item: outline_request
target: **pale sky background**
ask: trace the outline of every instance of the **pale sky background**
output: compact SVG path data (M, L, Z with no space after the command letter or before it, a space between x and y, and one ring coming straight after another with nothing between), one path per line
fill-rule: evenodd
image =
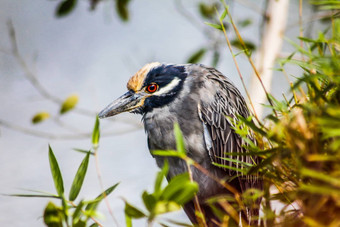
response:
M95 12L89 12L87 1L80 1L72 15L56 20L54 13L56 5L59 1L37 0L33 1L17 0L0 0L0 104L0 120L5 120L13 125L56 134L66 134L71 132L57 125L51 120L35 125L30 124L32 116L39 111L47 111L56 117L60 107L43 98L25 78L23 70L11 53L7 22L11 20L16 31L20 53L43 86L52 94L63 99L74 93L80 96L79 107L98 112L110 102L125 92L127 79L146 63L153 61L172 63L184 63L189 56L207 41L200 31L179 14L175 6L175 1L159 1L155 0L131 1L130 7L131 19L126 23L121 22L114 12L112 1L100 4ZM29 193L26 189L40 190L55 193L48 161L48 143L52 146L64 177L64 184L67 195L76 171L84 156L71 148L89 149L91 145L91 138L79 140L56 140L27 135L0 125L0 194ZM140 123L140 116L125 114L116 119L132 122L138 128L129 133L101 138L99 152L100 167L105 187L121 182L118 188L109 197L109 202L121 226L125 226L124 217L124 205L121 198L125 198L131 203L141 207L141 195L144 189L151 190L157 170L156 165L147 148L146 137ZM43 210L49 199L31 198L17 198L0 195L0 226L44 226L42 218ZM240 19L252 18L253 25L242 31L247 38L258 44L258 27L261 22L258 14L242 5L235 4L231 11ZM93 159L92 159L79 198L88 199L93 198L101 192ZM83 132L91 132L94 122L94 118L69 113L59 119ZM226 75L245 93L228 50L223 53L218 69ZM128 123L103 120L101 124L103 132L129 130L135 127ZM239 56L238 59L242 73L248 84L251 71L246 58ZM274 79L274 91L279 95L287 90L282 85L286 81L283 77ZM107 226L114 226L103 201L100 210L107 218L100 221ZM191 12L196 12L196 0L185 1L185 7ZM179 220L189 222L182 211L170 215ZM145 220L137 222L135 226L145 226ZM210 64L210 57L204 59L201 63ZM291 7L295 12L297 7Z

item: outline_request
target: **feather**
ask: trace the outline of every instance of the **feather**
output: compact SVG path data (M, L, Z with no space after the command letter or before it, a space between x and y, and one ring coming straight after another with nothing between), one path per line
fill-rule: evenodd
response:
M229 80L216 70L212 68L207 68L208 72L205 76L215 90L214 99L209 102L207 99L201 99L200 108L198 108L200 117L202 121L208 129L203 136L210 137L210 145L207 146L211 160L213 160L218 164L226 165L227 164L232 167L243 168L239 161L246 162L252 164L254 164L252 160L249 156L237 155L226 155L226 153L242 153L247 151L241 146L246 143L243 140L232 128L236 124L237 120L236 116L239 115L246 117L250 115L244 99L238 90ZM224 168L229 175L240 175L240 173L229 168ZM248 188L248 182L247 181L243 183L243 188ZM235 163L231 160L227 161L225 158L235 159ZM254 157L253 159L258 162L258 158ZM253 142L254 140L250 135L249 137ZM231 119L227 118L228 115Z

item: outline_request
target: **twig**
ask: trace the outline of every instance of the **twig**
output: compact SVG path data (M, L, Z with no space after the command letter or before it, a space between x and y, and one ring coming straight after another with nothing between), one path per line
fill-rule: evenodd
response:
M234 194L235 199L239 206L240 206L241 210L245 210L245 208L243 202L242 202L240 194L234 187L222 180L212 174L202 166L196 162L191 159L187 157L185 158L189 160L185 160L188 162L194 163L192 165L204 174L209 177L217 183L224 187L225 188L229 191ZM237 211L231 206L227 209L232 210L237 213ZM241 218L241 222L244 223L245 223L242 217ZM247 225L242 225L245 226L249 226ZM239 220L238 218L237 220Z
M258 122L260 122L257 116L256 111L253 104L250 96L245 84L243 77L239 68L238 63L232 49L231 44L227 35L225 28L223 24L223 22L217 10L216 11L220 21L220 24L222 28L225 38L226 39L229 50L230 51L235 65L239 76L241 80L242 84L244 88L250 104L252 108L253 112L254 115ZM226 12L229 14L229 11ZM226 9L227 11L227 8Z
M96 169L98 180L102 189L104 197L105 202L108 210L116 226L119 227L119 224L113 213L112 209L111 208L108 200L107 197L104 186L101 173L99 166L98 151L98 146L94 146L93 148L94 152L95 162Z
M48 132L37 130L32 129L24 127L10 123L7 121L0 119L0 125L9 129L11 129L25 134L42 138L50 139L55 140L73 140L86 139L91 138L92 134L93 133L87 133L67 134L56 134ZM102 134L103 137L110 136L120 135L136 131L136 128L129 128L131 129L119 130L121 131L106 132Z
M197 209L200 215L198 216L196 213L196 218L202 221L199 221L199 224L203 225L204 227L208 227L203 213L200 205L199 202L197 194L195 194L194 197L194 203L195 209ZM187 166L190 179L191 182L194 182L193 178L190 163L189 165L189 160L186 160L186 164Z
M99 227L103 227L103 226L99 221L94 218L95 217L90 216L90 217ZM68 201L75 209L77 206L74 202L70 201ZM81 208L81 212L86 216L85 210L84 212Z
M13 55L17 60L19 64L24 71L25 72L25 76L28 80L41 95L47 99L59 105L63 104L63 100L62 100L55 96L51 94L48 90L44 88L40 82L37 79L34 74L29 68L22 56L21 56L18 48L15 30L13 25L11 21L8 21L8 26L10 37L12 48L12 53ZM77 107L73 110L80 114L92 117L96 115L96 113L88 110Z

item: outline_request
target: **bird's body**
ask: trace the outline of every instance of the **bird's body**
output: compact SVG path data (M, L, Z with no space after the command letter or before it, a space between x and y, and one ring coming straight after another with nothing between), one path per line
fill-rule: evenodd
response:
M237 115L248 117L249 113L244 100L237 88L230 81L215 69L196 64L178 65L168 65L157 63L152 63L145 66L132 77L128 83L129 92L109 106L100 113L101 117L111 116L124 111L128 111L142 114L144 126L148 139L148 144L150 151L157 150L176 150L176 143L173 131L174 124L178 123L182 131L186 149L187 155L217 178L225 180L241 193L250 188L262 188L262 182L255 177L239 176L234 170L216 166L212 163L239 168L238 163L230 161L236 156L230 156L225 153L245 152L243 146L244 142L240 136L236 134L232 128L236 122ZM192 177L199 185L198 199L205 215L209 226L215 226L219 221L204 200L214 196L231 193L213 179L192 166ZM187 164L179 158L168 158L169 166L168 179L187 171ZM189 202L184 208L191 221L197 223L193 202ZM236 160L253 164L259 161L254 156L252 160L249 156L239 155ZM258 216L258 208L249 210L247 215L242 215L249 220L251 215ZM164 157L154 156L159 167L163 166ZM124 101L128 98L130 102Z

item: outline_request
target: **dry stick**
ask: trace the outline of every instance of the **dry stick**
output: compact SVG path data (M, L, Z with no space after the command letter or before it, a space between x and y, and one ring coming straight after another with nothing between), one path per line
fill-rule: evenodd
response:
M204 174L212 179L219 184L224 187L229 191L234 194L236 200L242 211L243 210L245 209L244 205L241 200L239 192L233 187L229 184L222 180L218 178L212 174L207 170L199 164L193 160L187 157L186 156L186 161L193 163L192 165ZM229 207L227 211L230 215L229 211L232 211L233 213L237 212L229 203L228 205L228 206ZM233 219L238 222L239 220L239 218L234 219L234 216L232 216ZM241 222L244 223L246 223L245 222L241 216ZM245 226L249 226L247 225L242 225Z
M216 11L219 18L220 22L225 38L226 39L229 50L230 51L233 58L233 60L240 78L243 86L245 90L247 96L251 106L253 110L254 115L257 121L260 122L258 117L257 116L254 106L250 97L249 93L247 89L241 73L235 56L232 49L231 44L228 37L226 33L225 26L224 28L223 22L217 10Z
M104 197L105 202L108 210L112 218L116 225L117 226L119 226L119 224L113 213L112 209L111 208L108 200L107 197L104 186L101 173L99 166L98 151L98 147L96 144L93 148L94 152L95 162L96 169L98 180L102 189Z
M238 212L234 209L230 209L233 208L227 201L222 201L224 202L219 202L219 205L228 213L229 213L232 218L239 223L240 220L242 224L241 225L242 227L246 227L250 226L241 218L241 221L238 214Z
M200 222L199 224L205 226L203 227L207 227L206 221L200 205L199 202L197 195L195 193L194 200L195 209L197 209L200 215L199 217L196 213L196 218L201 221ZM190 179L191 182L194 182L192 175L191 167L189 163L190 162L192 162L189 160L185 160L187 166Z
M99 227L103 227L103 226L99 221L94 218L95 217L90 216L90 217ZM70 201L68 201L75 209L77 206L74 202ZM85 210L84 212L81 208L81 212L86 216Z
M225 4L225 10L226 10L231 23L238 38L243 48L246 52L245 53L260 83L266 95L268 101L272 107L274 107L274 106L271 99L270 98L266 88L265 87L261 78L258 71L255 66L244 42L235 24L227 6ZM273 108L273 111L276 117L278 116L276 110ZM225 29L223 29L225 34L226 37L226 34ZM220 18L221 25L222 24L223 24L221 20ZM228 43L228 47L230 45L229 41ZM230 50L230 47L229 48Z

